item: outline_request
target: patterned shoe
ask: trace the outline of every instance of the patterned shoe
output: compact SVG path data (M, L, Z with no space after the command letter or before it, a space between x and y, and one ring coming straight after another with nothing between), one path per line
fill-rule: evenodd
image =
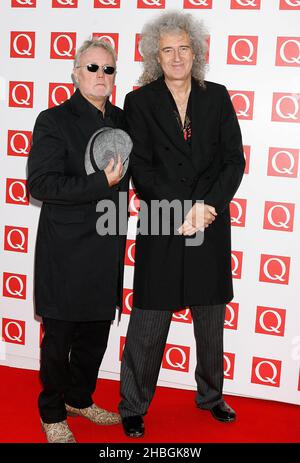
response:
M45 432L48 443L76 443L74 436L69 428L67 423L65 420L61 422L53 423L50 424L46 423L44 423L41 419L41 423L43 432Z
M94 404L86 408L79 409L65 404L68 416L82 416L99 425L113 425L121 423L121 418L118 413L110 412L106 410L100 408Z

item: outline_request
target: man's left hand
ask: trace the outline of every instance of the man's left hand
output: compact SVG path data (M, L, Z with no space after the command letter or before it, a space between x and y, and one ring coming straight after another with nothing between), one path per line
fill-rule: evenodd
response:
M217 215L216 211L214 207L203 203L195 203L186 216L184 222L178 230L179 234L187 236L190 236L194 234L198 231L204 231L204 228L207 228L215 219Z

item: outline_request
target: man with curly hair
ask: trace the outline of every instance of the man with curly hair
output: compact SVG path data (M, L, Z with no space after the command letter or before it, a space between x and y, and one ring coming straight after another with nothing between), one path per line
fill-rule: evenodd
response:
M149 204L156 200L180 201L181 205L188 201L192 204L175 233L168 235L137 235L133 305L121 367L121 401L119 408L125 433L132 438L144 436L144 418L154 394L173 312L189 306L192 314L197 354L195 377L197 385L196 405L201 409L209 410L214 418L223 422L232 422L235 418L235 411L225 403L222 395L223 383L223 331L226 304L233 298L231 267L231 246L229 204L241 182L245 165L240 128L229 94L224 86L204 80L206 61L206 32L202 24L191 15L181 12L166 12L147 24L142 31L141 46L144 70L140 80L141 87L126 96L124 109L133 143L131 170L135 187L142 200ZM187 242L202 232L205 236L200 246L190 246Z

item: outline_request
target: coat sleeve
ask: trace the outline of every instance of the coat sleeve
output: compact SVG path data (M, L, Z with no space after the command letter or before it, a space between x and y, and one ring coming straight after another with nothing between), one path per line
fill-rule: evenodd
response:
M192 200L200 199L205 203L214 207L218 213L223 212L229 204L238 188L242 179L245 166L245 161L243 151L241 132L235 111L228 93L224 86L224 92L221 112L220 125L218 129L219 135L219 155L221 158L219 171L210 188L203 197L199 197L202 187L200 178L192 194Z
M67 152L66 142L61 133L54 118L46 110L39 115L36 121L33 132L32 141L32 145L28 161L28 178L27 182L30 193L33 197L46 203L63 204L77 204L84 203L110 196L110 188L105 173L102 171L85 176L65 175L64 162Z
M153 151L152 147L153 143L147 122L143 111L136 102L132 94L128 94L125 99L124 108L128 129L133 142L133 148L130 160L130 166L133 182L138 192L145 201L156 200L161 200L165 199L169 201L176 199L182 200L188 197L189 191L185 191L183 186L169 182L160 180L158 171L155 167L153 161Z

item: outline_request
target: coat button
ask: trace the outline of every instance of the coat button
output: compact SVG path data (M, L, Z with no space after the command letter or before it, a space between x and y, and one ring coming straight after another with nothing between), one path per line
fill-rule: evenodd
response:
M182 166L183 164L184 163L180 162L179 161L178 166Z
M170 150L170 148L166 146L165 149L166 150Z
M186 177L182 177L181 180L181 182L186 182L187 180L187 178Z

